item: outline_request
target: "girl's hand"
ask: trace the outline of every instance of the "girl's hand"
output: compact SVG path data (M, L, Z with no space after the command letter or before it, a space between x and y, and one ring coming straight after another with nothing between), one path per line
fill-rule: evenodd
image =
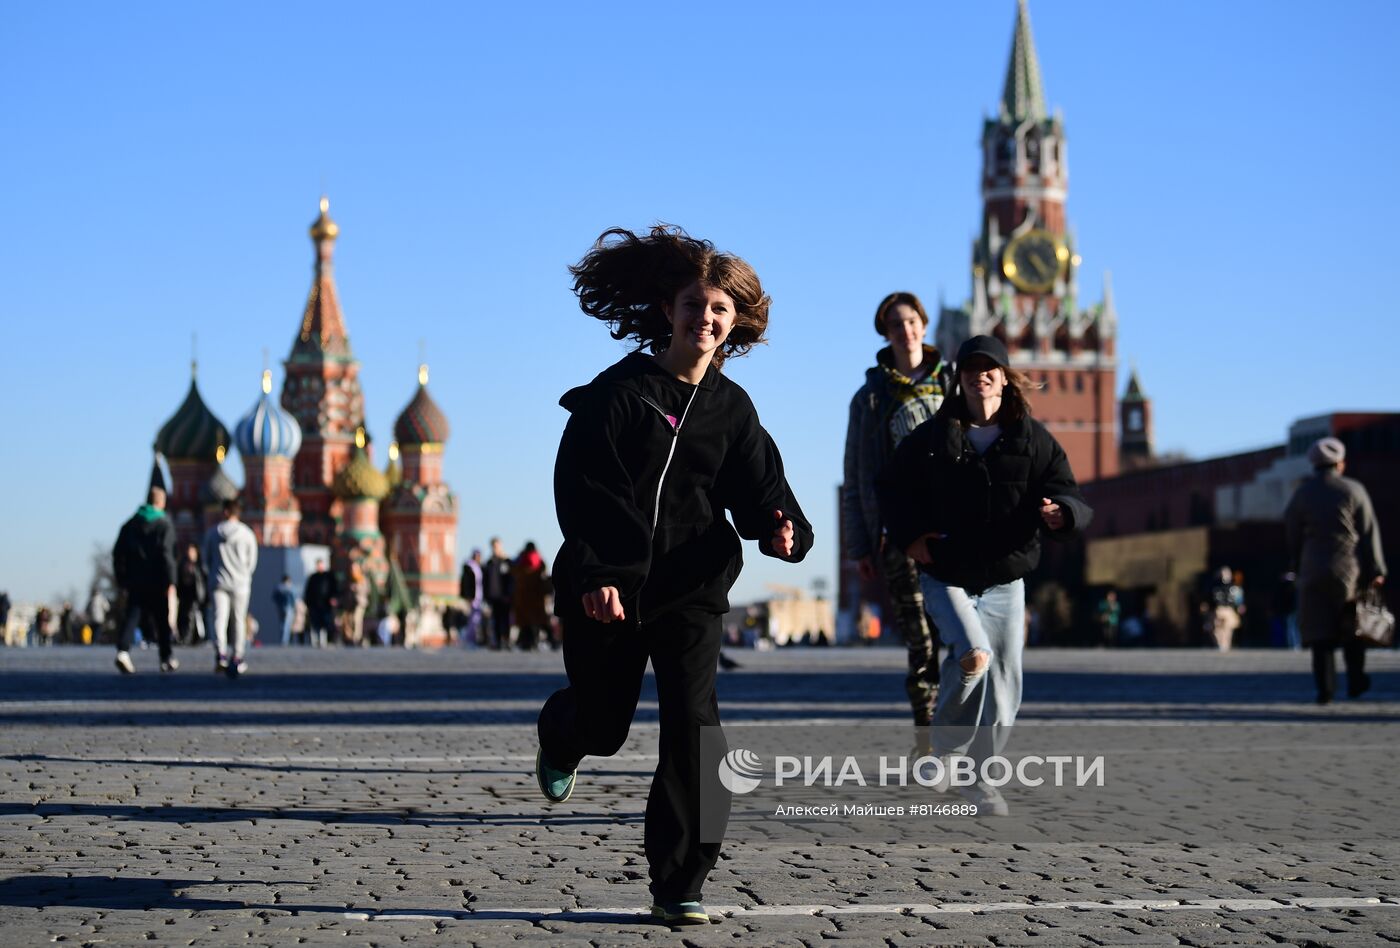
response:
M795 548L794 539L794 530L791 520L784 519L781 510L775 510L775 519L778 524L770 541L771 549L780 556L790 556Z
M922 565L931 565L931 558L928 551L928 541L943 540L947 534L931 532L919 537L908 546L905 551L907 557Z
M622 605L620 593L616 587L608 586L582 595L582 605L586 616L602 624L625 619L625 612Z
M1065 525L1065 517L1061 507L1048 498L1042 498L1042 504L1040 508L1040 515L1049 529L1055 531L1063 529Z

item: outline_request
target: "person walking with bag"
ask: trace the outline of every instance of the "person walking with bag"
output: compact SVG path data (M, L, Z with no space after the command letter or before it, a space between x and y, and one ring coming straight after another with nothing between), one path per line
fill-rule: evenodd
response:
M933 717L934 749L940 754L965 754L971 749L1000 751L1019 711L1022 693L1022 654L1026 632L1024 576L1039 563L1041 535L1064 539L1087 527L1093 513L1082 498L1064 451L1047 429L1032 417L1028 393L1036 386L1025 374L1011 367L1006 347L993 336L974 336L960 347L956 363L957 387L935 416L900 443L882 481L882 513L891 540L920 566L925 603L948 651L942 665L939 695ZM965 797L994 815L1008 810L998 790L980 782L964 789Z
M1362 590L1383 585L1387 572L1378 525L1369 494L1361 483L1345 476L1345 446L1337 438L1325 437L1312 444L1307 454L1314 473L1301 482L1288 503L1284 517L1288 548L1296 577L1299 631L1303 644L1311 648L1317 704L1329 704L1336 690L1335 650L1341 646L1346 667L1348 696L1355 699L1370 689L1370 678L1365 671L1365 644L1355 637L1355 603Z
M877 353L875 366L867 370L865 382L850 402L840 502L846 559L856 561L861 579L868 582L881 575L894 611L893 620L907 648L908 662L905 686L916 728L929 726L938 690L937 642L926 613L915 564L898 545L884 543L879 516L878 478L900 441L933 416L952 387L951 371L936 348L923 344L929 320L921 301L911 292L894 292L882 299L875 313L875 328L890 344Z
M563 650L569 685L551 696L539 715L536 775L542 792L553 803L569 799L582 757L615 755L627 738L649 658L655 675L660 713L659 759L646 809L645 845L655 917L670 925L706 923L702 888L720 853L720 843L701 843L700 786L715 775L700 773L701 727L719 725L716 672L729 590L743 567L740 538L759 541L761 553L790 562L800 562L811 547L812 531L785 479L781 456L744 390L720 371L727 357L741 355L764 340L770 301L751 265L675 228L658 225L642 236L618 228L606 232L572 272L582 311L612 326L613 338L634 340L639 348L560 400L570 414L555 466L556 510L565 541L555 561L556 611L563 624Z

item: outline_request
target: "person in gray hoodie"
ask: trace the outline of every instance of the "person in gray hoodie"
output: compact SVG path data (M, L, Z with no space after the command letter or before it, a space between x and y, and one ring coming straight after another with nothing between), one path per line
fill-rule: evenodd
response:
M237 499L223 502L223 521L207 533L204 545L204 557L209 569L209 583L212 588L211 603L213 639L216 652L216 673L221 672L234 679L246 671L245 654L248 607L253 573L258 559L258 544L253 531L239 519L242 507ZM232 643L230 648L229 623L233 623Z

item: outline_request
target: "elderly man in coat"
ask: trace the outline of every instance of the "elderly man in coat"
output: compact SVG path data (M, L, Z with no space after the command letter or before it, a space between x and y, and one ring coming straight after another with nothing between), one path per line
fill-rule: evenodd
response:
M1311 647L1318 704L1330 703L1336 684L1334 652L1341 645L1347 667L1348 697L1357 698L1369 688L1370 680L1364 670L1365 646L1354 637L1354 613L1357 594L1369 585L1381 585L1386 573L1379 530L1369 495L1359 482L1342 476L1345 468L1345 447L1337 438L1327 437L1312 444L1307 455L1315 471L1301 482L1286 508L1285 519L1290 556L1297 578L1299 627L1303 642Z

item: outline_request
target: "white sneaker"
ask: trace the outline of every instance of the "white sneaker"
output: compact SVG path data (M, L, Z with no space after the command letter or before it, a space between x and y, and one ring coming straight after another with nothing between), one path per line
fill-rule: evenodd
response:
M967 801L978 806L978 816L1009 816L1009 806L998 789L979 781L972 785L958 788L959 794Z
M136 670L128 651L118 651L115 661L115 665L122 674L133 674Z
M161 662L160 668L162 672L175 672L179 667L179 661L172 656L170 659Z

